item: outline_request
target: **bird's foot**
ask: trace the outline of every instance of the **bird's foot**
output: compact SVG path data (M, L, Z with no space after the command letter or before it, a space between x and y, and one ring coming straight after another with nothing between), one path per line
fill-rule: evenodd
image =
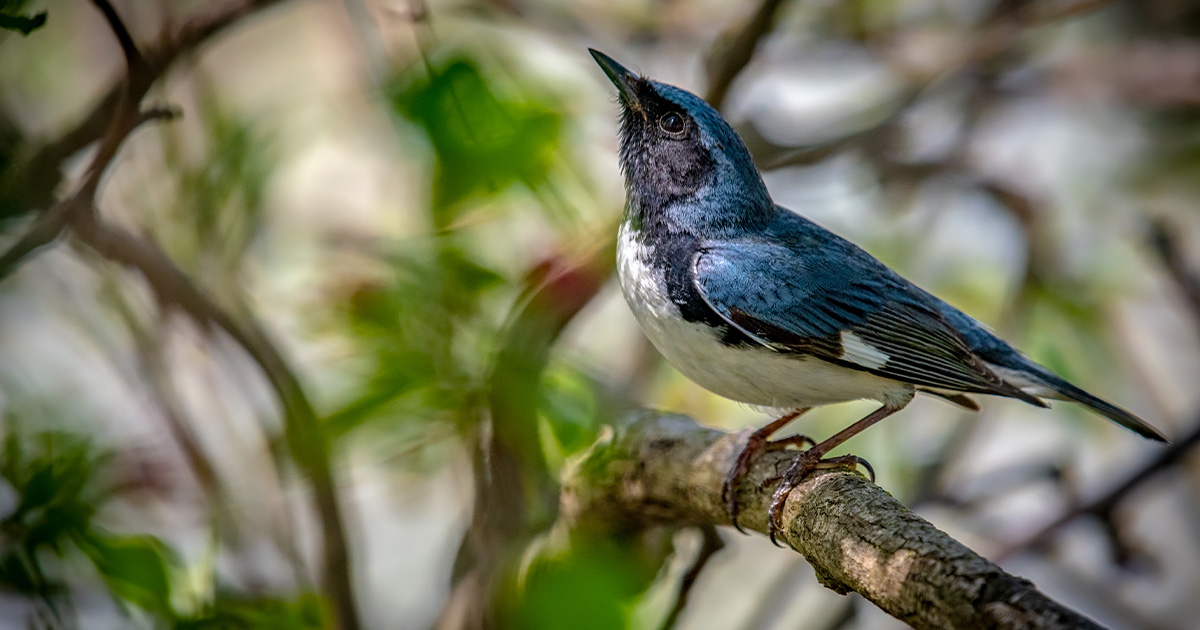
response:
M815 448L799 454L782 476L769 481L780 482L772 496L772 500L768 513L768 532L771 542L777 546L781 546L776 539L776 533L781 529L783 508L791 491L799 485L807 475L817 470L834 469L841 469L857 473L860 465L867 470L868 478L874 483L875 475L873 468L867 460L855 455L848 455L826 458L822 458Z
M733 526L741 533L746 534L738 522L739 508L737 502L737 490L743 477L747 474L756 458L767 452L783 450L792 445L803 448L807 445L811 446L816 444L815 440L805 435L795 435L771 441L767 441L766 437L757 432L750 435L748 442L739 454L734 466L730 470L722 486L722 499L725 504Z

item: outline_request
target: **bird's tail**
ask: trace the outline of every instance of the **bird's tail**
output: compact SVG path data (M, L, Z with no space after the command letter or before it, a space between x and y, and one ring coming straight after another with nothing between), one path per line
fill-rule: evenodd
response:
M1033 377L1048 389L1056 393L1054 397L1079 403L1104 416L1116 423L1148 439L1168 443L1167 439L1160 431L1130 412L1091 394L1047 370L1031 362L1029 371Z

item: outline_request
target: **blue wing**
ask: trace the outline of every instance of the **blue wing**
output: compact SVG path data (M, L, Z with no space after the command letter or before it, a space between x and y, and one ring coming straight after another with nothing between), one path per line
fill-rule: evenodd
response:
M961 392L977 392L1015 397L1040 406L1045 404L1000 378L969 347L961 335L948 323L927 295L855 246L824 232L816 243L741 240L702 245L692 262L693 283L708 306L726 321L764 345L779 352L808 354L836 364L924 387Z

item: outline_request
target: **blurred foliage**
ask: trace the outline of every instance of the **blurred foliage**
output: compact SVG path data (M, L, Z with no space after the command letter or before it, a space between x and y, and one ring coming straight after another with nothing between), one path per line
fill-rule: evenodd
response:
M463 57L453 57L449 61L421 67L416 78L404 77L391 87L390 96L394 110L422 128L427 136L435 156L432 198L432 219L436 230L448 227L467 201L481 195L494 194L517 182L532 190L545 183L558 142L561 122L558 114L545 104L526 99L501 98L474 61Z
M42 11L32 15L24 13L24 8L29 4L27 0L0 0L0 30L16 31L26 36L45 25L47 18L47 11Z
M76 553L88 559L116 599L168 620L175 618L171 607L170 554L162 542L150 536L125 536L108 533L94 523L93 517L114 495L102 477L113 454L99 450L81 436L60 432L38 432L25 434L9 426L4 437L4 459L0 466L0 474L15 503L0 523L0 586L38 599L58 616L60 607L66 604L68 556ZM48 565L51 557L59 560Z
M272 141L258 125L240 119L223 106L214 94L204 94L195 112L189 112L205 132L205 152L198 158L189 159L184 155L188 144L183 126L168 126L163 129L164 167L174 179L173 203L153 208L149 214L155 230L177 262L211 288L232 289L239 269L264 222L264 196L266 184L277 163Z
M95 451L89 442L75 435L58 432L22 433L14 429L11 418L5 425L3 460L0 465L7 505L0 528L0 586L39 600L55 611L66 588L59 562L52 568L46 565L51 558L61 558L71 545L93 537L92 516L109 495L94 478L109 456Z
M570 627L582 630L614 630L631 626L634 607L655 576L658 568L645 562L636 540L618 539L593 538L573 541L569 547L551 555L539 558L528 568L517 593L508 593L501 604L503 612L503 627L533 630L554 630L563 627L563 619L571 619Z
M171 619L175 616L171 605L170 552L163 543L154 537L144 536L102 536L94 533L79 542L82 550L93 563L107 584L110 592L118 598L164 619Z
M385 246L380 258L387 264L384 276L355 285L340 306L347 326L360 350L362 381L355 394L327 419L334 435L343 435L373 418L384 420L390 432L420 421L448 422L464 430L476 423L493 360L490 352L506 326L504 312L520 295L520 285L485 260L481 246L489 237L452 224L461 212L475 204L505 194L514 184L531 193L547 185L558 151L561 121L553 103L511 94L470 57L452 53L447 60L410 70L389 83L388 99L394 113L428 140L433 174L431 196L427 212L435 234ZM556 460L587 445L593 424L584 383L559 380L564 388L551 388L541 404L547 411L543 416L555 437ZM429 428L403 430L415 439Z
M391 257L387 280L357 286L346 302L344 311L348 325L367 362L362 370L365 380L355 398L329 417L332 432L342 435L393 404L389 417L415 417L446 419L478 397L484 357L476 348L464 348L471 331L485 325L480 314L482 294L503 284L503 276L471 260L465 252L447 243L434 245L417 243Z
M330 627L329 614L322 599L317 594L302 594L292 599L269 598L251 598L235 593L220 593L210 606L210 610L196 617L178 621L173 627L177 630L317 630Z
M115 453L103 450L76 434L55 431L23 432L8 422L3 440L3 458L0 468L3 517L0 521L0 590L17 593L42 603L50 616L40 622L47 627L72 627L70 598L77 559L87 560L119 606L138 609L157 620L156 625L179 629L219 628L254 629L308 629L329 627L323 601L315 595L303 594L294 599L250 598L234 593L222 593L193 613L179 608L180 602L194 599L194 594L183 595L175 579L185 568L179 556L157 537L146 535L126 535L109 532L95 522L96 514L117 496L110 479Z
M573 365L554 363L547 370L541 382L541 400L538 411L541 442L548 464L555 470L560 469L569 455L580 452L594 442L601 419L597 390L597 385L591 377Z

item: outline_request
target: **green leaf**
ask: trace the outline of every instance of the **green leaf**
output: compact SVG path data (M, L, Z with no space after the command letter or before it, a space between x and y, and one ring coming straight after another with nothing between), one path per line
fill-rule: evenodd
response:
M577 630L610 630L630 627L630 610L637 597L648 585L654 574L639 563L630 550L602 541L589 541L588 545L577 545L556 557L539 561L532 566L522 590L507 598L506 622L501 626L529 630L549 630L568 627Z
M33 15L26 15L19 13L20 9L24 2L0 5L0 29L18 32L27 37L32 32L43 27L47 20L47 11L42 11Z
M76 436L57 432L43 432L24 437L10 431L5 438L6 461L0 473L18 498L14 509L0 523L6 530L19 532L23 535L13 544L21 546L30 557L36 558L38 549L46 547L58 552L65 541L77 537L89 529L91 516L104 497L93 482L94 473L103 463L105 456L94 452L89 442Z
M594 442L597 429L597 400L592 381L583 372L564 366L556 366L546 372L542 380L540 414L547 423L554 439L565 456L577 452Z
M481 316L484 293L505 283L505 277L471 259L465 251L445 241L434 243L407 243L405 251L392 256L392 277L383 281L367 282L353 288L342 308L364 361L362 382L356 385L351 396L327 420L334 435L342 435L372 420L385 418L409 420L448 415L462 408L477 389L475 377L485 364L484 349L475 347L491 325Z
M177 622L174 628L178 630L319 630L333 627L330 615L321 597L313 593L304 593L294 599L260 598L247 598L222 593L209 611L197 617Z
M114 595L145 610L166 618L173 617L170 599L171 589L168 559L169 550L162 542L151 536L114 536L93 532L78 543L80 548L89 558L103 577Z
M495 194L518 182L532 189L545 181L560 138L561 118L552 108L528 99L501 98L475 63L459 57L431 70L431 76L397 83L390 92L395 111L422 128L428 137L436 158L433 192L434 225L440 229L448 226L465 200L481 195Z

